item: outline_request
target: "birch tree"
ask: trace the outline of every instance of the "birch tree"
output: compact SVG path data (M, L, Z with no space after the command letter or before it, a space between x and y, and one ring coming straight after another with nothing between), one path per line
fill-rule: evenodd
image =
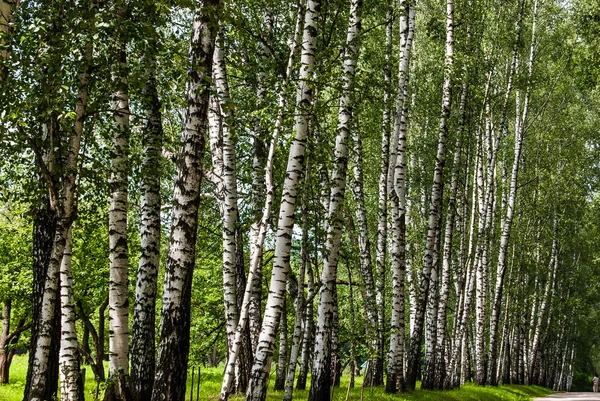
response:
M174 186L171 231L164 284L160 325L160 334L155 382L152 394L152 401L183 401L185 394L185 388L190 340L190 317L192 276L195 264L195 252L202 171L202 160L204 155L207 125L207 116L210 87L208 82L212 72L212 61L215 40L219 22L218 15L219 1L215 0L196 4L189 54L190 67L188 73L185 96L186 106L177 159L177 173Z
M275 252L268 298L266 303L262 329L260 334L253 365L247 395L247 400L265 400L266 394L268 377L272 360L274 345L285 293L285 286L289 272L289 263L291 243L291 235L294 223L294 215L299 184L304 172L304 163L312 89L309 80L313 72L316 47L316 39L318 31L317 20L320 9L320 1L309 0L306 7L299 78L296 101L295 134L290 147L283 189L275 242Z
M93 52L93 43L90 35L83 51L83 56L78 82L78 96L75 105L75 115L71 133L63 145L66 157L63 173L59 180L55 180L53 176L53 169L54 149L49 149L48 155L44 157L39 149L35 147L36 161L48 191L48 197L50 204L50 210L56 215L56 225L54 231L49 233L52 239L51 249L46 272L41 302L36 324L38 330L30 359L30 365L24 397L25 401L41 401L49 398L53 394L48 394L48 389L52 389L55 384L49 381L52 377L49 373L49 364L53 331L57 329L54 324L55 313L57 306L56 302L59 291L59 273L68 233L75 218L75 193L78 170L79 153L83 132L87 104ZM94 31L91 27L86 26L88 35Z
M392 234L391 266L392 272L392 308L390 330L390 344L388 358L388 367L386 383L386 392L391 393L399 389L404 391L404 278L406 269L405 240L406 218L406 134L408 82L409 65L414 33L414 10L408 1L403 0L398 4L401 11L400 18L400 45L401 55L398 76L398 85L395 103L394 128L390 145L390 153L387 177L387 191L391 202Z
M376 255L376 270L375 283L378 326L379 332L377 355L379 359L379 366L369 366L369 370L365 375L365 382L379 385L383 384L384 365L385 301L385 287L388 227L388 188L387 181L390 147L390 128L391 116L390 93L391 78L390 57L392 50L393 18L393 12L390 6L386 13L386 31L384 77L384 94L383 99L384 107L382 119L381 150L381 156L379 176Z
M263 247L266 236L268 222L273 204L274 192L273 174L275 150L283 124L284 111L287 105L286 92L284 89L279 96L279 106L266 161L265 172L265 201L261 219L255 222L251 228L250 259L250 266L248 276L240 309L240 314L233 343L230 349L220 394L220 400L226 400L230 394L236 360L246 325L251 312L256 313L259 308L257 304L257 291L262 291L260 283ZM299 43L302 24L304 17L304 9L301 1L296 18L296 25L293 38L290 44L290 51L282 88L286 88L291 76L295 54ZM252 348L256 348L255 342L259 339L252 338Z
M116 90L113 96L115 125L111 146L111 172L110 181L111 189L109 203L109 253L110 271L109 294L109 376L110 380L108 389L105 393L105 400L127 400L130 390L129 375L129 350L128 265L129 261L128 252L127 224L128 196L130 113L128 86L126 44L125 34L122 26L117 31L115 50L117 59L113 78ZM124 5L118 5L117 13L121 23L125 22L125 14L129 12Z
M430 216L426 251L424 258L423 280L425 279L427 266L431 269L434 259L440 260L439 249L439 234L441 219L440 207L443 188L443 172L445 156L445 144L448 131L448 120L450 116L452 101L452 86L454 55L454 5L453 0L446 0L446 36L443 91L440 123L439 130L439 139L430 209ZM437 338L438 331L430 336L435 340L427 350L426 363L422 385L424 389L436 388L436 364L442 364L442 354L438 356L437 343L443 340L444 332L438 332L443 338ZM435 330L440 326L445 326L441 321L446 319L443 312L440 317L436 316L436 326L427 328ZM438 306L438 294L432 291L431 295L432 303ZM420 347L420 341L414 342L412 337L411 342L411 349L414 355L414 346ZM442 287L447 286L447 276L443 274ZM407 374L407 385L413 386L411 376ZM445 309L445 299L440 302L440 310ZM420 290L427 292L427 286L422 283ZM443 382L443 378L437 378L438 385ZM437 241L437 244L430 245L430 240ZM458 157L454 157L456 162ZM430 235L435 237L430 239ZM445 287L442 292L446 291Z
M528 116L535 51L536 18L537 14L537 0L534 4L532 29L532 33L528 66L528 77L522 116L518 116L520 110L517 106L517 118L521 120L515 124L515 133L514 154L506 210L506 214L504 218L499 248L496 277L496 282L492 307L490 325L490 356L488 370L488 382L492 385L497 385L497 377L496 373L497 365L498 331L500 308L502 298L507 259L507 253L515 207L519 167L521 163L521 153L526 126L528 125Z
M0 3L0 89L2 87L7 75L7 64L10 54L10 41L11 43L13 17L19 6L20 0L2 0Z
M140 241L141 253L138 267L133 314L131 349L131 364L132 394L134 401L148 400L151 396L154 379L156 360L155 362L156 298L158 272L160 260L161 223L160 219L161 205L160 189L161 179L161 159L163 131L161 109L162 105L158 96L155 46L157 45L156 33L152 32L149 42L145 49L144 61L146 82L143 91L143 106L147 120L142 136L144 150L142 162L142 187L140 229ZM156 21L156 10L154 6L144 8L146 17L152 22Z
M337 297L335 292L343 219L343 208L346 185L348 157L347 141L350 134L350 125L352 116L354 80L360 47L360 43L362 0L352 0L350 4L350 14L346 39L346 46L343 65L342 88L342 94L340 99L336 143L334 154L334 169L332 173L327 232L319 298L315 339L315 349L309 398L310 401L329 399L331 378L332 348L338 347L332 335L333 320L337 311Z
M79 345L77 339L75 304L73 292L72 273L72 245L71 230L68 230L66 238L66 242L61 263L60 272L61 325L61 342L59 358L61 391L61 400L70 401L84 401L83 390L80 386L82 383L79 379L80 372L79 351Z

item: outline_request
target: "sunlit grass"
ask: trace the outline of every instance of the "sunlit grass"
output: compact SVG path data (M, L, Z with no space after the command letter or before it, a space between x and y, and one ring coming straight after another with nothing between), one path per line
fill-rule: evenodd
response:
M458 401L478 400L485 401L525 401L551 394L551 390L537 386L503 385L497 387L487 386L483 387L467 384L460 389L449 391L432 391L418 390L411 392L390 395L385 393L383 388L362 388L362 376L355 377L355 387L350 390L347 397L349 378L347 374L341 377L341 386L333 389L333 400L340 401L357 401L361 400L372 401L397 400ZM190 399L190 392L192 385L191 367L188 377L186 401L214 400L218 399L223 372L223 368L200 368L199 392L197 392L198 384L197 367L194 376L194 390L193 399ZM0 387L0 401L22 401L26 377L28 355L15 356L11 368L11 372L9 384ZM86 372L85 391L86 401L95 401L96 385L91 368L85 365ZM267 396L268 401L282 400L283 392L270 391ZM294 392L294 400L306 400L308 396L308 390ZM231 400L240 401L244 399L243 395L232 396ZM270 378L270 385L274 383L274 372ZM307 385L307 390L310 386L310 376ZM100 399L102 399L102 392L103 386L101 386Z

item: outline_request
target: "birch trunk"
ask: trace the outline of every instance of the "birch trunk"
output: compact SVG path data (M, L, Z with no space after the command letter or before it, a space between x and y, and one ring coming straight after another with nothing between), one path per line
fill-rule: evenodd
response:
M445 161L447 129L447 120L450 114L451 104L451 82L453 63L454 46L453 31L453 0L447 0L446 41L445 67L442 106L442 115L440 120L438 144L429 211L429 219L426 244L423 259L423 268L421 274L419 288L419 296L417 302L414 331L411 336L406 382L407 389L415 389L418 369L420 362L420 353L423 328L432 268L436 253L436 241L440 242L436 234L439 230L440 214L440 207L444 185L443 172Z
M252 212L254 224L250 227L249 243L254 244L258 240L261 221L267 190L266 186L265 173L267 154L266 142L267 136L259 113L254 122L253 143L254 152L252 160ZM251 247L250 261L254 258L251 252L260 252L257 256L258 263L252 285L249 309L249 328L253 355L255 353L262 322L262 247ZM266 81L269 75L264 65L260 65L256 78L257 82L256 101L259 109L266 107L265 101L266 95ZM269 39L273 29L273 20L268 10L264 16L264 21ZM264 42L260 41L259 45L260 59L266 63L269 58L268 48Z
M316 21L320 8L320 1L309 0L307 4L304 29L300 72L296 103L295 129L296 135L291 144L282 192L282 197L275 243L275 253L268 298L266 304L263 325L259 338L247 394L247 401L262 401L266 398L267 382L271 365L276 334L285 293L285 286L289 270L289 262L291 246L291 238L294 222L294 215L299 184L304 171L304 158L306 146L312 90L309 81L312 74L316 49L316 36L318 32Z
M238 196L236 176L235 143L230 125L233 118L226 72L223 45L223 34L217 36L213 60L213 78L216 88L216 96L211 97L210 124L210 139L214 173L217 178L217 193L222 221L223 271L223 282L228 350L232 348L239 319L239 310L241 306L244 289L246 285L243 260L243 251L239 227ZM241 345L238 363L236 367L236 377L239 389L244 391L247 386L249 350L247 346L249 339L244 339ZM244 334L250 335L249 331L244 328ZM230 351L227 358L231 358Z
M55 395L48 391L56 386L54 379L58 379L51 371L51 364L52 358L49 353L54 350L53 343L54 333L57 329L55 322L56 311L59 306L57 302L59 291L59 272L68 232L75 218L75 193L78 168L78 161L88 97L88 87L91 75L90 71L92 62L93 47L92 42L88 42L83 53L83 60L82 71L79 76L77 100L75 106L75 114L73 127L68 142L68 147L65 151L66 157L60 192L49 175L48 165L38 156L38 166L43 172L44 180L48 188L50 207L56 215L56 224L54 232L48 232L52 238L52 244L43 286L42 298L39 307L39 314L36 320L37 334L30 355L30 365L24 398L25 401L42 401L50 398Z
M160 192L162 139L163 133L161 110L162 106L157 91L156 66L156 55L153 50L157 39L152 38L146 50L145 60L146 66L146 81L143 92L143 106L148 121L142 133L143 156L142 161L142 185L140 231L140 243L141 253L138 266L133 314L131 353L132 396L134 401L144 401L151 398L155 372L155 327L157 280L160 261L161 222L160 218L161 206ZM154 20L155 6L147 8L148 18Z
M278 391L284 390L285 384L285 373L287 369L287 338L288 340L287 326L286 299L284 298L280 320L279 329L279 341L278 358L275 379L273 390Z
M449 299L449 288L450 274L452 259L452 246L456 221L457 207L456 201L458 190L459 173L461 169L461 161L462 143L461 138L464 124L466 107L466 100L468 92L468 81L465 77L463 81L459 110L460 108L460 119L458 129L458 137L453 162L453 173L450 185L450 197L447 208L446 225L444 231L444 246L443 250L440 289L437 322L437 329L435 351L435 367L433 389L444 390L447 377L446 355L449 351L446 347L447 307Z
M536 321L530 353L527 357L528 371L528 383L533 384L534 373L538 359L538 352L540 344L540 339L544 317L550 303L551 293L555 281L558 264L558 258L557 219L555 216L554 221L554 237L552 247L545 288L540 308L536 317Z
M61 400L66 401L83 401L83 388L80 387L81 382L79 379L80 372L79 351L79 344L77 340L76 317L75 313L74 300L72 281L72 246L71 229L66 234L66 242L63 254L60 270L61 325L61 343L59 357L61 392Z
M337 298L336 289L337 267L341 242L344 197L346 186L348 155L347 143L350 132L350 123L352 115L353 101L354 79L360 46L362 0L352 0L350 4L350 13L346 41L346 49L343 62L342 91L339 106L338 121L329 210L327 219L328 223L320 291L312 375L309 401L326 400L330 398L332 351L337 349L337 340L331 333L337 311Z
M386 13L386 35L384 73L383 115L382 122L381 156L378 193L378 200L376 258L376 275L375 282L377 315L379 333L377 355L379 365L369 366L369 370L365 373L364 382L370 385L383 385L384 365L385 302L386 264L387 253L388 221L388 211L387 207L388 189L387 181L390 147L390 127L391 117L390 96L391 78L390 57L392 50L393 20L393 10L389 7ZM374 357L373 362L377 361Z
M390 345L388 357L388 368L386 382L386 392L393 393L399 389L404 391L404 279L406 268L405 252L406 202L405 198L406 186L406 164L405 159L406 135L407 94L409 66L414 30L414 12L406 0L400 0L399 7L401 11L400 20L400 42L401 56L398 75L398 86L395 104L394 128L390 146L390 153L387 177L387 190L391 203L392 225L392 248L391 257L392 279L392 307L390 331Z
M232 347L229 351L230 356L227 361L219 399L224 400L228 399L231 391L231 387L238 351L242 345L242 338L247 322L252 301L257 309L255 294L257 284L260 288L260 283L254 284L261 278L262 254L262 249L266 235L268 221L270 217L274 195L273 172L273 165L276 146L283 123L283 114L287 105L285 89L279 95L279 107L265 168L265 178L266 196L261 220L255 223L251 229L252 232L256 232L256 239L250 243L250 267L243 299L240 309L240 314ZM292 71L294 57L299 40L301 23L303 18L303 8L299 7L295 32L290 48L290 53L283 83L283 88L287 87ZM256 348L253 342L252 347ZM306 138L306 132L303 137Z
M286 378L283 401L291 401L293 396L293 388L298 357L302 341L303 322L306 308L305 303L304 285L305 279L305 273L309 263L309 259L308 216L308 191L305 190L302 200L302 240L301 263L298 275L298 289L295 302L296 313L295 311L294 329ZM307 171L308 169L308 162L307 160ZM308 327L305 324L305 329Z
M120 32L117 45L117 70L113 78L117 89L113 97L115 126L112 140L109 215L109 254L110 270L109 293L109 376L110 380L109 387L105 393L105 400L128 400L130 390L128 381L129 367L128 278L128 247L127 228L129 153L130 117L126 52L125 53L126 42ZM120 10L119 14L124 14L125 10Z
M190 65L186 87L185 100L187 104L180 142L173 198L172 225L166 268L163 294L157 367L152 397L152 401L184 401L190 336L190 319L192 275L195 263L195 251L202 165L204 154L208 104L210 87L207 83L211 76L214 45L218 24L216 9L220 6L218 0L212 0L197 4L193 27L189 53Z
M367 220L367 211L365 205L363 170L363 161L362 138L359 130L355 129L353 133L354 154L354 180L353 191L356 211L357 231L357 239L359 254L359 263L360 271L364 284L364 305L366 314L367 326L366 332L369 352L368 370L365 374L365 383L372 385L381 385L383 377L383 361L380 356L380 351L383 345L381 341L383 334L379 325L379 314L377 302L377 294L375 281L373 277L371 250Z
M474 249L474 239L476 215L476 204L478 188L476 184L477 182L477 172L481 163L479 147L481 146L481 141L477 140L475 155L473 162L473 167L471 213L469 220L468 241L468 246L464 269L464 278L461 290L458 313L455 321L453 349L451 354L448 378L446 382L446 387L453 388L460 386L463 376L464 371L463 366L464 356L466 352L467 329L471 303L475 284L476 272L475 265L472 264ZM469 189L465 188L465 197Z
M27 401L33 381L34 363L36 363L37 346L42 322L42 312L43 300L54 239L57 223L57 212L48 204L48 198L44 197L42 204L36 209L33 226L33 279L32 314L31 347L29 353L29 357L25 392L25 401ZM45 376L45 387L42 391L41 399L49 399L57 393L59 377L58 354L60 343L60 330L51 329L52 337L49 342L50 350L47 354L47 369L42 373L36 372ZM55 316L45 324L51 324L53 328L58 328L60 324L60 306L56 305L54 310ZM47 298L46 302L60 303L58 296Z
M306 390L306 383L309 367L309 362L312 358L314 339L314 330L315 330L313 317L314 311L314 304L313 302L316 292L312 268L309 263L307 266L307 295L304 319L305 332L302 347L302 357L301 366L297 381L296 388L298 390Z
M532 33L528 66L528 74L527 85L521 121L516 125L515 130L514 158L512 167L509 192L507 201L506 214L504 220L500 242L496 276L496 283L491 315L490 330L490 357L488 371L488 382L492 385L497 385L497 377L495 374L497 362L497 337L502 296L506 266L507 253L511 230L514 212L519 168L521 161L521 152L527 121L528 114L535 48L536 19L537 13L537 0L534 2ZM516 112L519 113L519 107Z
M436 159L434 182L432 192L427 243L424 258L424 265L420 290L420 296L427 291L427 285L424 285L427 270L432 269L431 281L433 285L431 293L431 321L437 321L429 326L433 332L429 336L431 343L427 350L425 369L423 377L422 388L429 389L440 387L443 382L443 377L436 378L436 366L443 363L443 352L442 348L445 334L445 330L440 330L438 339L438 325L445 329L445 304L447 300L448 273L449 267L444 259L444 273L442 273L442 282L444 297L440 306L437 288L438 275L437 271L439 263L433 264L434 260L439 260L440 239L438 233L440 232L441 216L440 206L443 192L443 174L445 155L445 144L448 131L447 121L450 117L452 102L452 86L454 55L454 5L453 0L446 0L446 36L443 91L439 135L438 153ZM414 359L414 346L418 344L420 349L420 338L416 344L411 337L411 344L412 355ZM412 376L407 374L407 383L410 388L414 387ZM458 162L459 153L458 149L455 155L455 162ZM440 344L439 359L437 347L438 341ZM419 308L416 315L419 320ZM451 186L451 192L456 189ZM448 219L451 225L453 219ZM441 315L437 316L440 309ZM416 363L411 358L411 363ZM443 373L443 369L437 372ZM452 230L451 226L448 231Z

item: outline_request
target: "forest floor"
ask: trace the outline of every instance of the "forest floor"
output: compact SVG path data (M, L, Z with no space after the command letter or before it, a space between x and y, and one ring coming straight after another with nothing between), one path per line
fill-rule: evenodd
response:
M459 389L450 391L427 391L418 389L412 392L390 395L385 393L383 388L361 388L362 382L362 376L356 377L355 387L350 390L347 397L349 379L348 375L343 375L341 379L341 386L334 389L333 401L356 401L363 400L372 401L403 400L414 401L418 400L437 401L471 400L494 401L525 401L552 394L551 390L537 386L503 385L496 387L480 387L468 384ZM188 392L185 399L193 401L217 400L222 378L222 368L201 368L200 377L200 390L197 394L197 379L195 378L193 399L190 398L191 380L191 374L188 378ZM0 401L22 401L26 377L27 363L27 355L21 355L14 358L11 368L9 384L0 387ZM86 401L94 401L96 397L96 385L90 367L83 366L86 370L85 393ZM268 401L282 400L283 392L269 391L267 398ZM308 396L308 390L303 391L295 391L294 396L295 400L306 400ZM240 401L245 398L241 395L230 398L233 401ZM102 384L99 389L101 400L102 398ZM274 373L272 378L274 382Z

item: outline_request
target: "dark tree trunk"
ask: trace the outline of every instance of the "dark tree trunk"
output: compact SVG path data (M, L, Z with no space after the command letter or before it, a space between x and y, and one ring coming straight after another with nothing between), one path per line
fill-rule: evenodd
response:
M206 140L207 121L210 87L209 79L212 74L212 59L218 25L219 0L208 0L197 4L189 53L191 63L186 86L185 102L187 104L177 160L177 174L174 185L171 234L165 272L156 376L151 401L183 401L185 396L190 340L191 296L193 272L195 265L195 256L202 171Z
M246 325L244 331L236 368L236 393L245 393L247 389L253 361L250 325ZM243 241L241 229L237 226L235 234L236 246L236 275L237 273L236 286L237 306L239 311L242 306L247 279L245 272Z
M154 382L155 368L155 326L157 279L160 260L160 245L161 233L160 210L161 206L160 189L161 170L160 165L163 132L161 110L162 105L158 96L157 88L155 47L157 40L152 37L146 50L145 58L147 73L144 91L143 105L148 119L142 138L144 153L142 164L142 187L140 236L141 240L141 255L138 267L131 344L131 370L133 401L144 401L150 399ZM155 6L151 3L146 13L151 22L155 20Z
M33 232L33 279L31 347L29 351L29 357L28 370L24 395L30 393L33 367L35 359L37 339L40 328L40 320L43 295L46 279L57 223L56 213L46 204L37 209L34 219ZM59 368L58 361L60 341L60 306L60 300L56 292L53 298L55 305L54 317L52 321L53 328L49 355L47 375L45 382L47 383L41 398L49 400L57 393L58 387Z

